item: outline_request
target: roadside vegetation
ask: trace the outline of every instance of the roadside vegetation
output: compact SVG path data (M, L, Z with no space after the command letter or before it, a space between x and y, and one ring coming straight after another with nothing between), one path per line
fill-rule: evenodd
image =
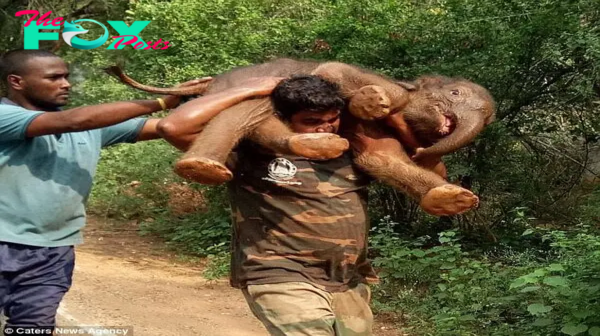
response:
M422 213L414 202L386 186L375 184L370 188L371 234L371 256L381 275L381 284L375 288L375 311L393 315L408 335L600 335L600 189L598 182L600 122L600 5L597 0L518 0L510 1L474 0L437 0L433 1L363 0L251 0L101 1L77 2L19 0L0 3L1 50L23 45L19 22L13 12L31 6L63 16L70 14L99 20L152 20L141 36L149 40L170 40L169 50L77 50L63 44L57 52L73 64L74 97L72 106L149 96L125 87L103 73L100 68L121 61L136 80L152 85L165 86L281 56L341 61L357 64L403 80L430 73L466 77L490 89L498 104L497 120L473 144L446 159L451 179L480 195L480 208L463 216L435 218ZM209 257L208 277L226 276L231 221L224 187L210 188L186 183L173 174L170 168L180 153L161 141L135 145L114 147L104 152L89 205L91 213L118 219L138 219L143 234L160 235L171 247L187 254Z

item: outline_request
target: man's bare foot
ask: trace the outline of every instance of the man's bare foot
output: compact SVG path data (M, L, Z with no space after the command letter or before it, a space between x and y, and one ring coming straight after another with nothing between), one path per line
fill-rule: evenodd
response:
M320 160L324 160L336 158L342 155L349 147L349 142L345 139L333 133L306 133L292 136L288 142L289 149L296 155L305 157L311 159Z
M421 199L420 205L423 210L428 213L437 216L445 216L461 214L477 206L479 201L478 197L468 190L458 186L450 184L446 184L432 189Z
M230 170L222 164L216 161L206 158L201 157L199 158L185 158L178 161L175 166L174 170L176 174L188 180L202 184L209 185L216 185L224 183L231 180L233 176Z
M391 102L386 92L382 87L374 85L369 85L363 87L356 91L350 100L349 109L352 114L357 117L364 120L369 120L380 119L387 116L390 111L390 106Z

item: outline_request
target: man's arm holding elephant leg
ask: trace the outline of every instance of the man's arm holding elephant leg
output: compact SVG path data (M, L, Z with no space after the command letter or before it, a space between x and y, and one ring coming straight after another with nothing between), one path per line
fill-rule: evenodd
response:
M266 77L262 78L252 78L243 82L237 86L225 90L217 93L206 95L183 104L178 107L169 115L158 122L156 126L158 132L163 138L174 146L183 151L188 150L194 141L209 121L222 111L234 105L252 97L259 96L268 95L281 78L275 77Z
M252 141L277 153L307 157L314 159L329 159L338 157L350 147L348 141L332 133L308 133L300 134L292 132L277 116L272 115L257 126L251 133L249 137Z

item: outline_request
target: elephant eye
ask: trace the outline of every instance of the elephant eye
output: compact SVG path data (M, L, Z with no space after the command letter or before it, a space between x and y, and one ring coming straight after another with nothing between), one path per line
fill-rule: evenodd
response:
M453 89L452 91L451 89L451 94L454 95L459 95L460 93L461 92L457 89Z

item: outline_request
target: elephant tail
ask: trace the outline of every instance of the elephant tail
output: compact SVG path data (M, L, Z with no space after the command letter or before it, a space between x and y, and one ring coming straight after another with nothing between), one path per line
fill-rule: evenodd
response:
M142 84L136 81L124 73L124 71L118 65L112 65L103 70L110 75L115 77L124 84L149 93L184 96L202 95L206 91L212 80L212 78L206 78L198 84L193 86L185 87L160 88Z

